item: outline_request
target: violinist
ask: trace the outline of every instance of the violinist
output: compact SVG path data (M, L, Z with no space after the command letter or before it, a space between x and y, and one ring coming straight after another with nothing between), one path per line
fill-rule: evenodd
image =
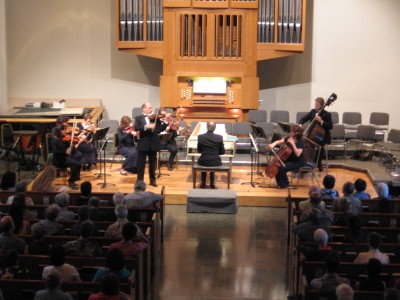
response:
M327 111L323 109L321 110L325 103L325 100L321 97L315 98L315 107L308 113L303 117L299 120L299 124L302 125L308 121L316 120L318 126L321 126L325 130L325 134L320 144L321 148L317 165L320 171L322 171L322 160L324 156L324 145L332 143L331 142L330 130L333 128L333 124L331 114Z
M272 149L280 145L284 145L284 147L289 147L289 152L291 152L285 161L283 165L279 165L277 174L275 177L277 184L277 188L285 188L289 186L289 181L286 172L296 170L304 165L303 156L304 143L302 137L303 130L301 126L297 125L291 125L290 136L274 142L268 145L268 149Z
M76 126L80 129L79 140L77 148L82 154L81 162L83 171L89 171L92 165L97 165L97 153L94 143L93 145L90 141L94 134L96 128L95 124L92 123L92 119L90 113L85 113L83 117L85 119L80 123Z
M53 165L59 168L70 168L70 178L68 179L69 187L74 190L79 189L75 182L80 180L80 176L81 164L77 161L71 157L71 152L70 141L63 141L63 138L69 136L66 129L67 129L65 125L61 125L57 131L56 136L52 139L51 143L53 151Z
M156 170L156 163L157 153L161 148L161 141L158 135L161 132L165 129L165 125L162 124L160 118L166 116L159 116L158 114L154 114L152 105L149 103L145 103L141 105L142 110L142 114L135 117L135 129L140 132L140 138L137 145L138 155L138 173L137 180L143 181L146 161L146 157L148 157L149 163L149 173L150 185L157 187L155 172Z
M175 139L179 134L180 130L182 129L179 125L179 121L176 121L171 113L167 113L166 109L161 107L159 111L161 115L165 115L165 117L162 121L163 125L166 126L164 130L166 133L170 133L172 134L169 140L164 142L163 140L161 143L161 149L169 151L170 155L167 163L167 167L169 171L172 171L175 158L177 154L178 150Z
M137 173L138 155L136 147L137 137L137 133L134 129L131 118L128 116L123 116L121 119L120 124L117 130L118 142L118 151L125 159L123 163L122 167L119 174L126 176L129 172L135 174Z

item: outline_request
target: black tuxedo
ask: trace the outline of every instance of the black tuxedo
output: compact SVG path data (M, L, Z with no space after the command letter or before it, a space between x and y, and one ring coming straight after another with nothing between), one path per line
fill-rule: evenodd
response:
M155 130L149 129L145 129L146 120L144 115L140 115L135 117L135 130L140 132L140 136L137 144L138 158L137 180L144 181L144 174L146 161L146 157L148 156L149 162L149 172L150 184L156 184L156 178L155 174L156 166L157 153L161 148L161 142L160 138L158 134L164 130L166 126L164 125L157 118Z
M198 151L201 155L198 161L198 165L209 166L218 166L222 164L221 160L220 155L224 154L225 150L224 147L222 135L214 134L211 130L206 133L198 136L198 143L197 147ZM215 174L214 172L210 172L210 186L214 186L214 180ZM206 179L206 172L202 172L201 177L202 185L205 185Z
M321 126L321 127L325 129L325 136L323 141L322 142L323 145L328 144L332 143L331 142L330 130L332 130L333 126L332 118L330 113L324 110L320 113L320 117L322 118L323 122ZM304 116L299 120L299 124L303 124L307 122L308 121L312 121L315 117L317 112L316 109L312 109L311 111Z

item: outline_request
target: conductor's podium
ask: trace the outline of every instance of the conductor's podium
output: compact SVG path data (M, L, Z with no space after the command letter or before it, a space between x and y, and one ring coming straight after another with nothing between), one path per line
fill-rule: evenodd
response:
M237 199L237 195L236 191L231 190L215 189L192 189L188 191L187 202L187 212L190 213L236 213L238 206Z

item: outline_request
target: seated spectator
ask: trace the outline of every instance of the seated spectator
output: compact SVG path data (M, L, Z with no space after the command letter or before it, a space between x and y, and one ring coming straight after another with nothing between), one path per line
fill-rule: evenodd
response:
M330 175L326 175L323 180L323 184L324 188L320 191L322 199L323 198L333 198L335 199L339 197L339 194L337 190L334 190L335 182L336 180L334 176Z
M27 250L28 254L31 255L48 255L50 252L50 247L48 243L44 241L43 240L44 232L44 228L41 224L37 223L36 223L32 225L31 229L31 233L33 238L33 242L28 245Z
M125 196L124 194L120 192L116 192L113 196L113 202L114 206L123 205L124 205L125 199L124 200Z
M360 218L356 215L350 215L347 220L350 232L346 234L344 238L344 242L351 243L366 243L367 241L368 236L367 232L362 229L361 226L361 222Z
M4 268L1 269L1 279L27 279L28 277L28 270L19 266L18 252L15 250L8 250L4 256L3 260L4 264Z
M61 280L61 274L56 270L52 270L48 275L45 282L45 289L37 291L35 294L34 300L47 300L51 299L56 300L71 300L73 299L68 293L64 293L60 288Z
M47 165L32 182L30 185L30 190L32 191L45 192L58 192L66 191L70 188L64 186L59 188L57 188L54 184L54 182L56 178L56 169L55 167L51 165Z
M75 214L71 211L68 210L67 207L69 205L69 201L70 197L68 193L64 192L57 194L54 199L55 204L56 204L60 207L60 211L56 220L61 222L64 221L74 221L75 219Z
M11 216L13 220L15 228L14 230L14 234L19 235L25 235L29 234L30 224L27 220L24 220L24 214L26 209L25 198L25 194L23 193L19 193L15 195L13 202L10 206L9 211L9 216Z
M394 288L387 288L384 294L384 300L400 300L400 291Z
M113 273L109 273L104 276L103 277L101 281L101 292L92 294L89 296L88 300L108 300L112 299L125 300L131 300L131 298L127 295L121 292L119 288L120 282L120 281L117 275Z
M123 205L118 205L115 209L115 214L117 218L117 221L109 226L106 231L105 236L107 238L115 238L122 239L122 230L123 226L127 223L129 223L129 222L128 218L127 220L128 212L127 208Z
M46 208L45 213L45 220L42 220L37 223L40 223L44 228L45 234L43 235L48 236L57 236L64 235L64 226L56 221L58 217L60 210L59 206L56 204L51 204Z
M8 171L4 173L1 179L0 185L0 189L3 190L15 190L16 180L16 173L11 171Z
M15 250L20 254L24 253L25 245L25 241L22 239L18 237L13 234L15 228L14 223L11 217L9 216L5 216L1 219L0 224L0 254L3 254L10 250Z
M377 198L374 198L374 200L378 200L378 204L377 207L374 211L376 211L380 213L393 213L395 209L395 204L391 202L390 201L389 188L387 184L385 183L379 183L376 189L378 196Z
M125 262L124 255L121 251L120 249L114 248L109 251L107 255L106 264L105 268L97 270L94 276L93 281L94 282L100 282L104 275L105 275L109 273L113 273L117 275L121 281L127 281L129 278L131 274L125 267Z
M337 300L353 300L354 294L354 292L350 285L344 283L339 285L338 285L336 289L336 294Z
M325 260L325 265L326 273L322 277L313 279L311 282L311 288L326 292L334 292L339 285L343 283L350 285L349 280L341 277L336 274L338 268L340 263L340 259L337 253L330 253Z
M369 234L368 239L369 249L371 249L367 252L363 252L359 253L354 262L356 263L363 264L367 264L369 260L369 259L374 258L378 259L382 264L388 264L389 262L389 258L387 254L380 252L379 248L382 242L382 238L380 234L376 232L373 232Z
M86 220L81 224L80 231L80 237L76 240L67 242L65 245L65 251L67 256L73 256L90 257L94 256L95 257L102 256L103 254L102 249L98 245L94 243L90 240L94 227L92 221Z
M136 257L140 252L144 250L148 247L149 241L141 232L141 231L137 225L133 223L128 223L123 226L122 234L123 238L121 242L114 243L110 245L110 250L114 248L120 249L124 255L125 259L131 259Z
M106 220L105 215L99 211L100 201L99 197L93 196L89 198L88 204L90 211L90 217L92 221L102 221Z
M22 193L26 194L27 189L27 185L26 182L22 181L19 182L15 184L15 194ZM29 197L25 197L25 201L27 206L33 206L34 204L33 200ZM12 195L8 197L6 204L11 205L13 201L14 197L14 195Z
M125 204L128 209L132 207L153 207L160 201L164 199L165 198L161 195L156 194L148 191L146 191L146 183L140 180L135 182L134 188L134 192L130 193L125 196Z
M334 200L331 209L331 211L336 212L344 212L348 213L357 214L362 210L362 204L360 200L355 197L354 198L353 192L354 194L354 184L350 182L345 182L342 189L343 196L338 198Z
M329 236L327 232L323 229L319 228L319 229L315 230L314 235L315 247L310 247L300 243L297 247L300 252L304 254L307 260L316 261L324 261L326 257L332 250L332 249L328 244Z
M311 207L310 197L307 200L299 202L299 210L304 211L309 208ZM309 197L313 192L320 192L320 188L315 184L311 184L309 188L308 193ZM320 206L323 208L325 208L325 204L322 200L320 203Z
M313 209L316 209L320 211L321 215L320 225L324 228L328 228L333 224L334 220L334 216L331 211L321 207L321 197L320 193L316 192L314 192L310 194L310 199L311 207L306 210L301 214L300 219L300 223L303 223L309 221L310 215L311 214L313 213Z
M373 258L370 258L366 266L367 279L362 279L356 283L354 288L355 290L364 291L385 291L386 287L385 282L380 279L381 266L382 266L381 262L377 259Z
M76 204L77 206L88 205L89 198L91 197L92 190L92 186L91 182L87 181L85 181L81 183L80 188L81 193L80 197L76 200Z
M371 199L371 195L365 192L367 186L367 182L363 179L362 178L358 178L354 183L355 191L353 195L357 198L361 200L366 199Z
M80 228L82 223L87 220L91 220L90 215L91 212L88 206L87 205L83 205L79 208L78 213L78 220L79 222L71 227L70 234L72 236L80 236ZM99 236L99 232L97 227L98 226L94 225L92 236L95 237Z
M306 242L313 242L314 240L314 232L321 227L321 212L317 209L313 208L315 209L312 209L308 217L308 218L307 222L300 223L293 226L292 231L294 233L298 235L301 241Z
M45 281L48 275L54 270L57 270L60 274L61 280L62 282L67 281L81 281L79 274L77 270L74 266L65 263L65 250L63 246L57 245L53 245L50 250L50 258L51 266L48 266L43 269L42 277Z

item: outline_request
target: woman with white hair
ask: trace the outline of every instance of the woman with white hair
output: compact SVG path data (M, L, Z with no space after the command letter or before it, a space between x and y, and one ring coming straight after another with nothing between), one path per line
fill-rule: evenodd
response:
M387 184L385 183L379 183L376 188L376 193L377 191L378 197L373 200L378 200L377 209L376 207L377 212L382 213L390 213L394 212L394 203L392 203L388 200L392 198L391 197L389 193L389 188Z
M70 197L68 193L63 192L56 195L54 200L56 204L60 207L60 211L57 218L57 221L74 221L75 219L75 214L71 211L68 210L67 207L69 203Z

